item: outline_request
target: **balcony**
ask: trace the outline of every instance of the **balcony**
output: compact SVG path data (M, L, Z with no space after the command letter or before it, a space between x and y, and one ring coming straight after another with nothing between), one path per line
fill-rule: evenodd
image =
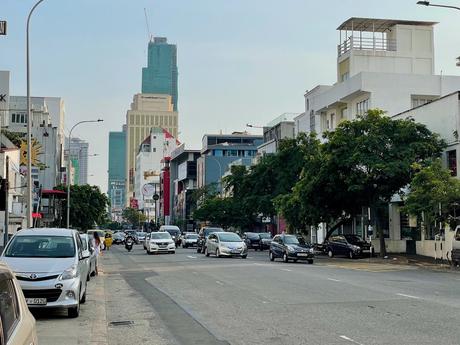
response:
M358 37L351 36L342 43L338 45L338 57L346 53L351 50L358 50L381 51L396 51L397 47L396 40L394 39L375 37Z

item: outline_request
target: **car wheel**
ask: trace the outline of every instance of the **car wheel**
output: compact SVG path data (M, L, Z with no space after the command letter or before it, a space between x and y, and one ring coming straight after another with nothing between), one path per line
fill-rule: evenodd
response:
M294 259L293 262L296 263L299 261L296 259Z
M257 246L255 249L254 247L255 251L259 251L258 250Z
M242 255L242 259L246 259L247 257L247 255Z
M274 261L275 259L275 258L272 252L270 250L269 255L269 257L270 261Z
M216 249L216 255L215 253L216 257L220 258L221 257L219 249Z
M201 249L197 247L197 253L201 253Z
M327 253L329 258L331 258L335 255L334 254L332 250L333 249L328 249L328 252Z
M286 263L290 262L289 261L287 253L284 253L283 256L283 261Z
M80 299L78 299L78 303L77 306L69 308L68 307L67 313L68 311L68 317L71 318L75 318L79 316L80 308Z
M207 248L205 248L205 253L204 251L205 256L209 257L210 255L210 253L209 253Z
M85 291L82 297L81 298L80 303L83 304L86 302L86 293L87 285L85 288Z
M354 253L352 253L354 252L350 250L348 255L349 259L354 259L355 257Z
M88 273L86 281L88 281L86 282L90 281L90 273Z
M308 264L313 264L314 262L314 260L312 259L308 259L307 263L308 261Z

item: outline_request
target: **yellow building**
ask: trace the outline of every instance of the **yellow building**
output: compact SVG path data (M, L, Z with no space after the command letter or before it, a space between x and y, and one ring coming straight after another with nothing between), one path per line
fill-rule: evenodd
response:
M126 150L127 188L127 196L126 200L129 204L129 199L132 195L134 178L135 160L137 154L141 143L149 134L152 127L160 127L165 129L175 137L177 138L178 132L178 113L174 109L171 95L155 94L136 94L131 105L131 109L127 111L126 120L127 133Z

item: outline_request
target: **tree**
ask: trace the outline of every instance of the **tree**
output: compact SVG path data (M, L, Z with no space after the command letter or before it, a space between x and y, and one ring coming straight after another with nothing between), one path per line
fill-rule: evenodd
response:
M410 185L410 193L404 198L405 204L402 210L412 215L420 217L424 216L425 223L429 224L435 220L443 223L448 222L452 229L458 224L456 217L456 208L460 203L460 181L451 176L451 172L443 167L440 158L433 161L430 165L423 167L415 163L413 168L417 171Z
M147 220L147 217L140 211L136 209L132 208L125 208L122 213L122 217L129 223L133 225L133 226L137 228Z
M383 111L376 109L352 121L342 121L335 130L324 135L325 143L319 144L314 137L304 141L302 146L304 162L301 178L293 189L291 202L298 206L302 220L313 225L323 222L336 223L329 229L328 235L342 223L361 212L363 206L374 208L379 204L390 202L392 196L410 183L413 175L412 164L417 163L424 167L430 159L440 155L445 144L438 136L430 131L422 124L417 123L410 119L394 120L384 115ZM379 228L381 255L386 256L383 229Z
M85 185L70 185L70 226L81 230L85 230L93 228L97 225L105 224L107 221L107 208L109 205L109 199L105 194L101 192L98 186L92 186L87 184ZM67 186L60 185L55 189L63 191L67 191ZM66 223L66 213L63 214L63 223Z

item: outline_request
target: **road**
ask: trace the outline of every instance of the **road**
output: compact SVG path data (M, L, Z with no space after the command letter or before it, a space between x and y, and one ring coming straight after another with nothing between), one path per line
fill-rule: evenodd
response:
M317 344L339 345L356 344L402 344L406 345L439 344L460 344L460 290L460 275L456 272L449 273L433 271L411 266L371 263L366 260L357 260L320 258L314 264L269 262L267 252L250 252L247 260L206 257L192 249L179 249L175 255L146 255L141 246L137 246L130 254L122 247L115 247L104 255L103 264L106 299L107 344L114 345L129 343L142 344L212 345L217 344L247 345L270 344L282 345ZM46 320L38 320L39 330Z

